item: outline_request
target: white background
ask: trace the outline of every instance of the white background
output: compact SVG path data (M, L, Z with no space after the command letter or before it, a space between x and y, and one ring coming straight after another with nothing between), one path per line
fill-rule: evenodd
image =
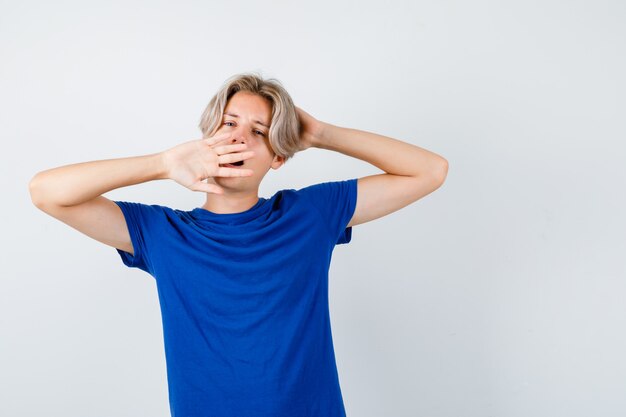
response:
M565 416L626 415L626 217L626 97L626 4L622 1L388 1L383 2L123 1L0 1L0 117L2 209L0 304L0 415L10 417L169 416L159 305L153 278L142 271L125 267L115 250L92 240L33 207L27 184L36 171L71 163L153 153L201 136L197 125L206 104L225 79L238 72L255 71L280 80L298 105L320 120L398 138L440 154L450 162L447 181L439 190L397 213L353 228L353 243L336 247L329 280L332 326L342 391L349 417ZM267 198L277 190L380 173L376 167L341 154L314 149L301 153L265 179L259 194ZM158 181L108 192L111 198L190 209L201 206L205 198L170 181Z

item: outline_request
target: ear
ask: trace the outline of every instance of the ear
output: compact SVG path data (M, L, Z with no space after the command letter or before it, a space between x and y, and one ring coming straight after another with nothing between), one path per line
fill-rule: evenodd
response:
M280 168L285 162L285 158L281 156L275 155L274 156L271 164L271 168L275 170Z

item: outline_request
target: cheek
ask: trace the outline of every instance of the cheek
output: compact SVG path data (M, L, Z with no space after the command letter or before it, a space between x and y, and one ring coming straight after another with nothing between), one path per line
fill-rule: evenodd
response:
M267 147L265 142L260 138L256 138L248 141L248 145L249 147L254 149L259 152L265 152L267 151Z
M260 161L271 162L273 156L270 149L262 142L257 142L253 146L249 146L250 150L254 151L254 157L253 157L256 161Z
M264 141L264 143L268 150L268 152L273 153L272 147L270 142L269 139L270 138L265 138Z
M224 127L219 127L221 128L218 128L212 136L215 136L223 132L224 132L226 131L222 128Z

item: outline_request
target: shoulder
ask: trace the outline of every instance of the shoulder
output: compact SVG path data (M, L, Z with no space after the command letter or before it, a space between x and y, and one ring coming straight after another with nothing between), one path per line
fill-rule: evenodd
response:
M325 221L336 219L341 223L345 217L350 217L356 204L357 196L358 177L345 180L327 181L309 185L293 191L297 198L301 200L303 204L311 207L315 207L321 214Z
M127 218L141 219L144 221L154 221L168 218L183 217L186 211L158 204L150 204L128 201L124 201L114 200L114 203L118 205Z
M358 178L350 178L352 179L328 181L312 184L301 188L297 190L294 190L296 194L307 196L323 196L334 195L344 193L348 193L356 191L357 187Z
M358 185L358 178L351 178L351 179L331 181L327 181L309 185L295 191L296 194L307 200L312 204L319 206L332 206L338 203L345 202L349 204L354 203L356 200Z

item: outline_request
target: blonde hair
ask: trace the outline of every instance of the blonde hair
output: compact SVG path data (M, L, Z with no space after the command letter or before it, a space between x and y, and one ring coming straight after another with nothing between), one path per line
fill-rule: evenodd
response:
M204 138L214 135L221 125L223 114L228 101L237 91L244 91L256 94L268 100L272 106L272 112L269 133L270 146L276 155L284 157L285 161L293 156L299 150L300 132L300 125L294 104L290 96L279 81L273 78L264 79L260 74L249 72L234 75L227 79L218 91L212 98L202 114L199 126Z

